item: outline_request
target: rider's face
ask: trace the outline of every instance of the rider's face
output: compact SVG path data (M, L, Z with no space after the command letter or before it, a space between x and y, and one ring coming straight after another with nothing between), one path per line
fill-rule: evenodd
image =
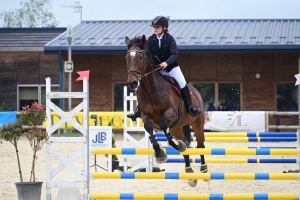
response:
M160 35L163 33L163 27L161 26L153 26L154 32L155 34L159 36Z

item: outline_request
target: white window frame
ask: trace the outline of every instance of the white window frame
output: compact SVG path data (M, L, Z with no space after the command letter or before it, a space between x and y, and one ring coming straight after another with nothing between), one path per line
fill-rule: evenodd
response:
M20 97L19 92L20 94L20 88L25 87L30 87L37 88L38 90L38 103L41 103L41 90L42 92L41 88L44 87L46 88L46 84L18 84L17 87L17 111L20 111L22 110L19 110L20 104ZM51 84L51 88L54 87L58 87L59 89L59 84Z

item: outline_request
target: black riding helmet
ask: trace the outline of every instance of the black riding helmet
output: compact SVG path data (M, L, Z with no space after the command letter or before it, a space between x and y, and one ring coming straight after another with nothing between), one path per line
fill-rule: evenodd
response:
M152 22L150 26L164 26L168 28L168 19L166 17L162 16L159 16L155 17L152 21Z

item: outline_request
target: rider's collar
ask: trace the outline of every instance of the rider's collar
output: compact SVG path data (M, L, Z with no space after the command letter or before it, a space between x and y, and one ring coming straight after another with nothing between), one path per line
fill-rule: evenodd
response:
M164 35L164 31L160 36L156 35L157 39L162 39Z

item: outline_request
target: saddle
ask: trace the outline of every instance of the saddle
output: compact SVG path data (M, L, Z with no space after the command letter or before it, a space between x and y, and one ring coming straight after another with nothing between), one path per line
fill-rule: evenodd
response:
M158 74L161 74L162 77L171 84L171 85L178 94L180 97L181 95L181 89L177 81L177 80L170 76L164 75L160 73Z

